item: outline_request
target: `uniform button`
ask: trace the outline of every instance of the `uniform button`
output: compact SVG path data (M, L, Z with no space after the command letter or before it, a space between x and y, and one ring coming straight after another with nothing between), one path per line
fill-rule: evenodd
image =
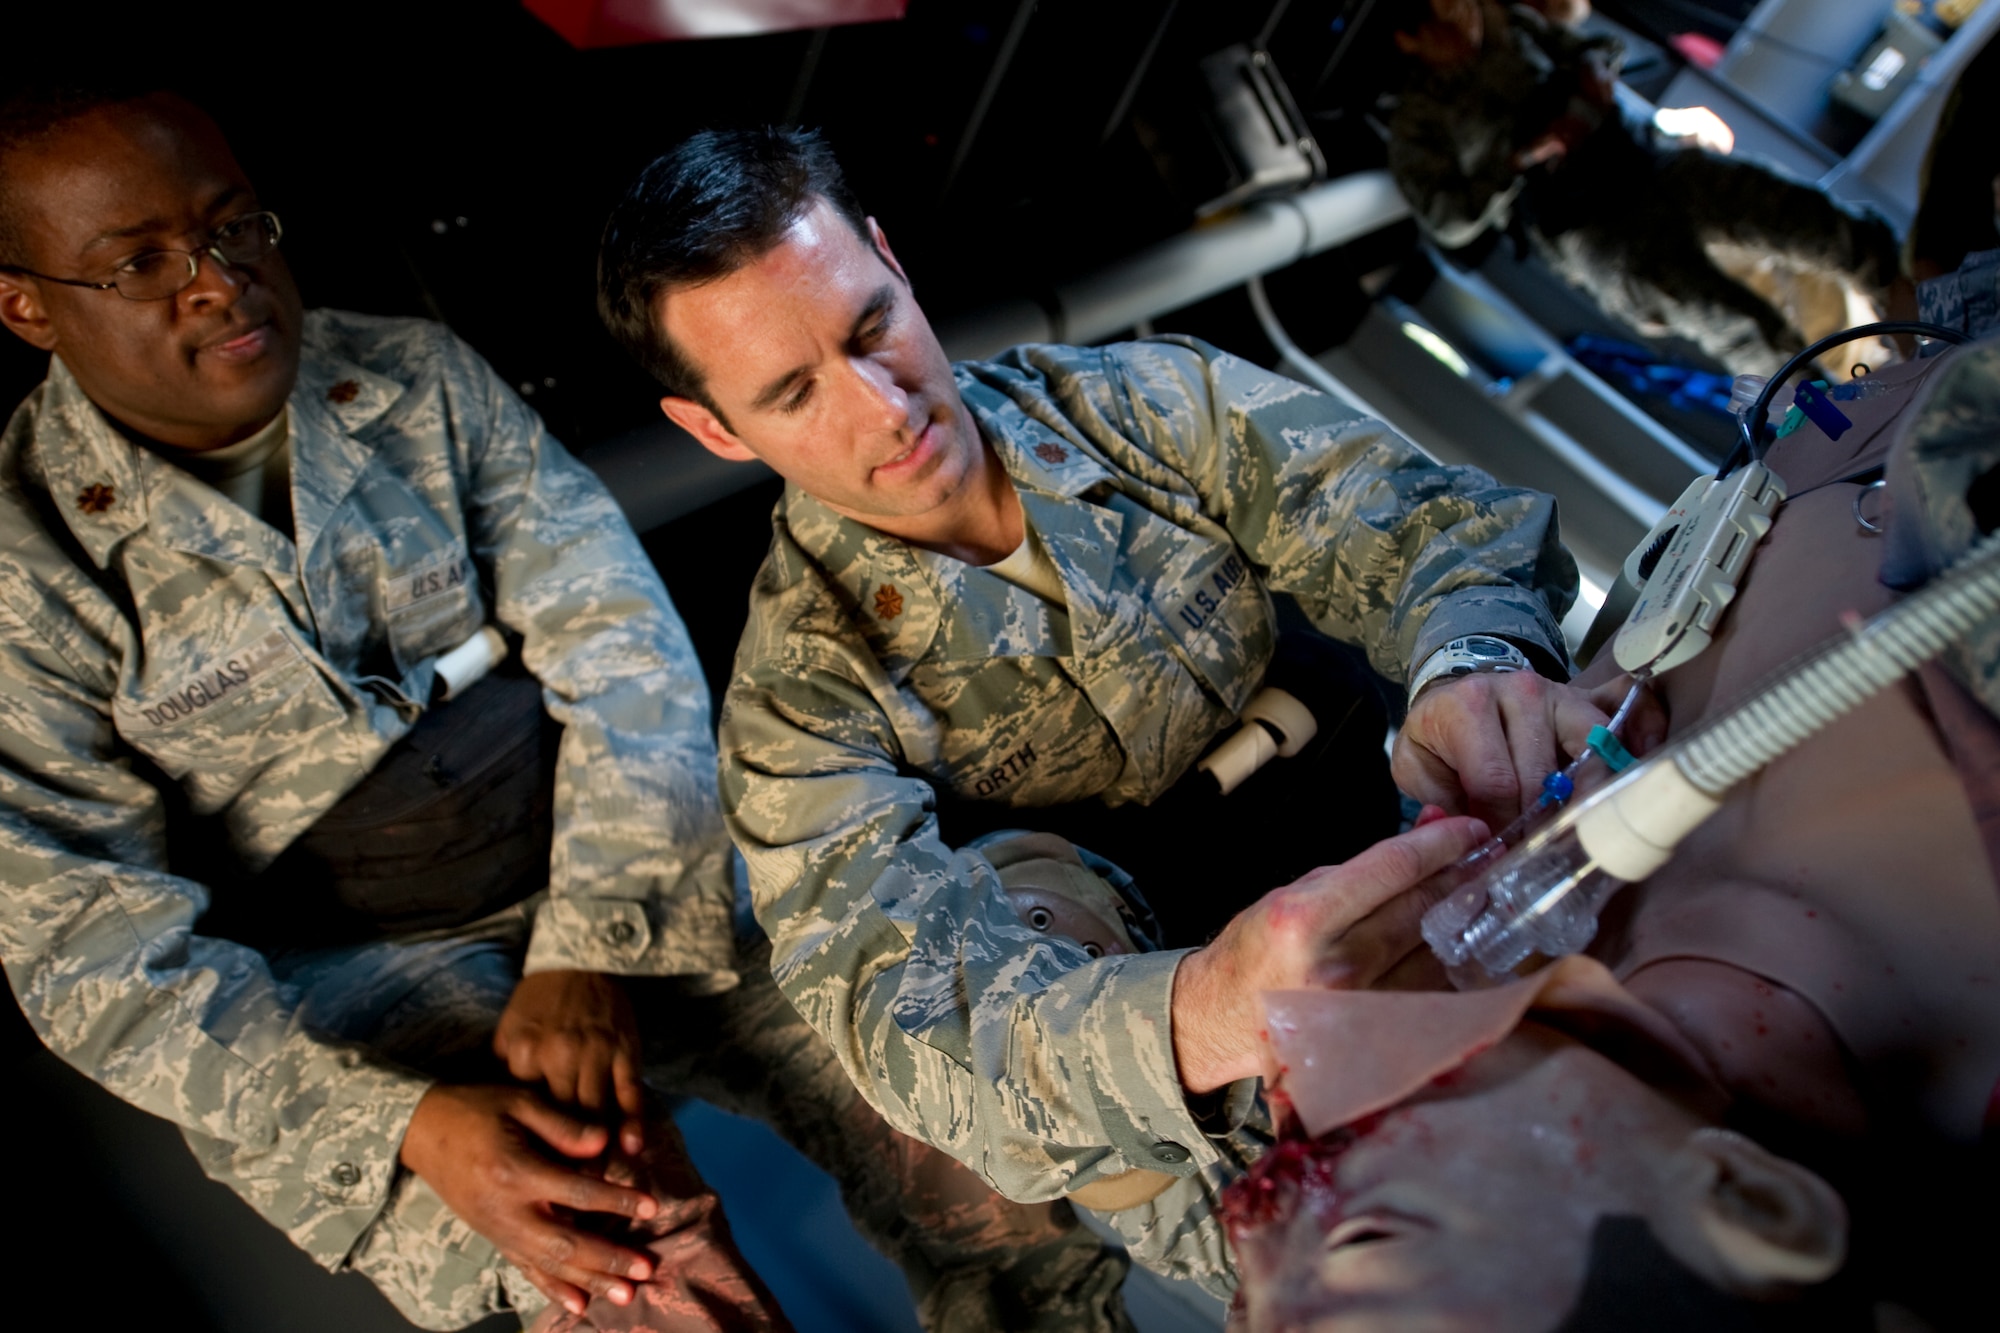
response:
M623 946L632 942L636 935L636 929L630 921L618 920L609 924L606 930L606 938L615 945Z
M331 1178L336 1185L342 1188L352 1188L360 1183L362 1173L353 1163L341 1162L333 1167L330 1172Z
M1190 1151L1180 1144L1170 1141L1164 1141L1154 1145L1150 1151L1154 1160L1165 1165L1177 1165L1189 1161Z

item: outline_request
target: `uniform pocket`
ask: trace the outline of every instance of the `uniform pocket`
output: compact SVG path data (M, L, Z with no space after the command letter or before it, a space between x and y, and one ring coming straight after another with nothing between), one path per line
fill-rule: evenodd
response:
M383 577L381 593L392 654L399 671L408 672L416 663L452 649L476 632L485 621L474 567L463 542L456 540Z
M113 714L120 734L176 780L197 772L205 785L235 786L242 776L307 743L308 734L344 719L344 708L290 635L274 629L218 652L206 652L198 645L185 644L172 662L146 673L132 692L122 692L114 699Z
M1228 543L1190 545L1188 560L1178 562L1155 583L1151 597L1152 610L1182 647L1185 660L1214 698L1232 713L1239 712L1261 679L1275 648L1275 617L1267 595L1240 551Z

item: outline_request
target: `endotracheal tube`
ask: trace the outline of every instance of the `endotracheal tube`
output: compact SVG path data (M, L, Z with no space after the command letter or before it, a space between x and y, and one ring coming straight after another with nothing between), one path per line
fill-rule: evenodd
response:
M1508 852L1501 847L1524 826L1522 820L1460 864L1473 877L1426 913L1422 933L1461 989L1506 981L1534 957L1553 958L1580 951L1593 939L1600 909L1621 886L1652 874L1670 858L1676 845L1717 809L1731 788L2000 613L2000 535L1982 541L1952 569L1909 597L1796 661L1774 683L1555 816Z

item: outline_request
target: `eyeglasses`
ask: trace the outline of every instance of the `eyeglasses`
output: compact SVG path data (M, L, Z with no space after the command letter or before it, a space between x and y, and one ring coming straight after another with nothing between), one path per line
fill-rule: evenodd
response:
M235 217L214 229L207 244L194 251L164 249L144 251L118 264L108 281L88 281L54 276L18 266L0 265L0 270L19 273L57 283L97 290L115 290L126 299L136 301L162 300L177 295L197 279L201 255L208 255L219 263L240 267L262 260L278 246L283 230L277 214L266 210Z

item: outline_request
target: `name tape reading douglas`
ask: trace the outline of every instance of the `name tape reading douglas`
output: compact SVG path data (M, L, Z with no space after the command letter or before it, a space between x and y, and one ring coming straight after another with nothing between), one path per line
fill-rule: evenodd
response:
M299 658L297 646L281 632L274 630L249 645L234 650L223 659L186 680L167 695L139 708L140 715L153 727L168 727L193 717L214 706L265 673Z

